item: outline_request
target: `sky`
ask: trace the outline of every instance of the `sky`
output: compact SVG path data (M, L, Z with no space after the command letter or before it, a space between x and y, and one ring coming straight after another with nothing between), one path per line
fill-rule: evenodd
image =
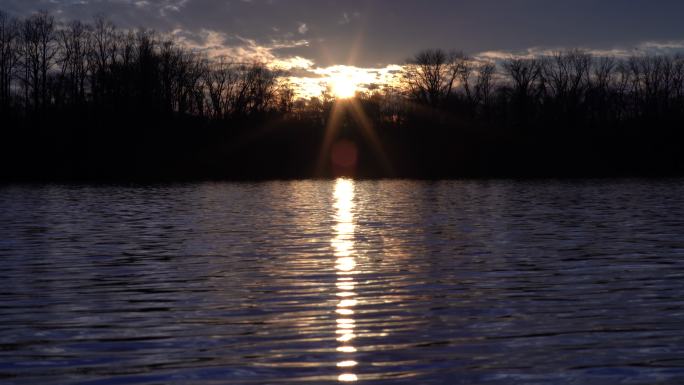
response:
M568 48L575 48L623 54L636 49L661 52L684 51L684 1L680 0L0 0L0 8L16 16L26 16L40 9L51 11L59 18L88 20L99 14L109 18L120 28L145 27L172 34L185 44L217 54L274 62L301 78L315 79L337 72L337 78L364 76L377 79L390 76L398 65L423 48L439 48L461 50L473 56L480 55L494 57L511 54L521 54ZM363 69L362 74L354 69Z

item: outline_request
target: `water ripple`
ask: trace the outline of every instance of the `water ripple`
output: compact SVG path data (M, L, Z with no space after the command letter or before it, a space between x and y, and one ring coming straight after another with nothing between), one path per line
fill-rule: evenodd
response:
M0 376L2 384L309 384L320 383L475 384L684 384L684 185L681 180L644 181L432 182L338 180L231 184L213 183L169 186L7 186L0 188Z

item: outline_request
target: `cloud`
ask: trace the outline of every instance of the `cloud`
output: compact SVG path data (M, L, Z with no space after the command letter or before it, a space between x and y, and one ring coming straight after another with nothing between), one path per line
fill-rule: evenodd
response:
M309 30L309 29L306 23L300 23L298 30L299 34L306 34Z
M198 33L205 29L244 37L266 46L275 41L292 39L296 36L309 38L310 45L296 47L277 54L287 57L298 56L328 65L347 63L362 67L379 66L400 62L421 49L432 47L462 50L466 52L523 52L529 47L581 47L609 50L613 47L631 47L643 42L668 42L681 40L684 35L684 26L680 16L684 11L684 0L658 0L657 6L644 6L642 0L578 0L568 1L527 0L520 2L505 0L430 0L427 7L424 0L248 0L0 0L0 8L14 15L24 17L39 9L51 11L61 20L90 20L97 14L105 15L121 28L145 27L164 33L180 29ZM650 50L667 50L673 48L653 45ZM351 51L355 53L353 63L348 63Z
M236 35L231 35L224 32L204 29L197 32L176 29L170 34L180 45L193 50L205 53L209 58L226 57L237 62L260 62L265 63L272 67L284 70L305 69L313 67L314 61L300 56L285 56L277 55L275 51L307 45L309 41L303 40L273 41L269 44L260 44L255 40Z
M584 47L587 51L597 55L627 56L645 53L666 54L684 52L684 26L680 16L684 11L684 0L659 0L657 6L643 6L640 1L614 0L575 0L568 2L537 0L514 2L507 0L430 0L428 8L423 0L328 0L324 1L302 0L0 0L0 8L14 16L25 17L40 9L51 11L61 21L77 19L87 21L101 13L123 29L141 27L172 35L188 46L212 56L228 56L240 61L263 61L287 70L291 76L306 78L305 82L318 84L328 76L344 76L313 71L331 68L343 62L356 69L362 83L375 87L378 72L393 63L399 63L422 49L433 47L463 50L479 60L497 62L510 57L535 57L566 48Z
M291 57L282 59L278 58L275 59L271 62L272 66L279 69L292 71L302 69L308 69L314 66L314 62L308 59L298 56Z
M158 0L154 1L148 0L111 0L108 2L123 4L128 3L141 10L145 10L162 17L167 17L172 12L181 12L184 7L188 4L190 0ZM68 3L71 5L77 4L86 5L89 4L83 0L79 0L81 1ZM59 0L52 0L53 3L59 3Z
M343 12L338 22L338 24L342 25L346 25L351 23L354 20L356 20L360 18L360 13L358 12L349 13L345 11L346 12Z
M639 43L631 47L595 48L578 48L581 50L595 56L604 57L610 56L621 58L643 55L672 55L684 53L684 40L674 41L648 41ZM499 62L511 58L537 58L552 55L570 49L574 49L577 47L532 47L525 50L509 51L503 50L487 51L481 52L472 56L477 60Z
M289 50L307 46L311 43L305 39L295 39L273 40L267 43L261 43L253 39L214 30L205 29L195 32L177 29L171 35L184 46L205 53L210 57L225 56L237 62L259 62L266 63L272 68L286 71L285 77L290 81L297 95L304 98L320 96L330 85L340 81L353 83L361 92L381 91L399 83L403 67L398 64L374 67L362 67L347 65L320 66L311 58L305 56L287 54ZM607 56L626 57L638 54L667 53L684 52L684 41L671 41L659 42L653 41L638 44L635 48L585 49L585 51L597 56ZM508 58L535 58L553 54L564 49L564 47L533 47L524 50L510 51L484 51L472 56L475 61L500 63Z

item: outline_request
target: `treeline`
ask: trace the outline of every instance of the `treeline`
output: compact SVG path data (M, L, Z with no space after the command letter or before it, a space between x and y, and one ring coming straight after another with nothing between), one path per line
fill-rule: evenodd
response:
M580 50L570 50L533 58L510 58L502 60L499 68L492 62L483 62L471 59L460 53L449 54L440 50L429 50L416 55L406 66L404 89L411 100L440 109L464 112L473 117L501 118L514 125L528 125L532 123L555 123L548 129L557 129L557 125L596 124L602 125L633 120L662 120L681 119L684 109L684 58L679 56L652 56L642 55L625 58L597 57Z
M209 59L206 54L187 48L165 35L148 30L120 30L103 17L96 17L90 24L79 21L60 23L50 14L42 11L24 19L12 18L0 11L0 175L5 179L173 179L229 177L238 172L243 178L269 171L272 176L278 176L278 170L255 171L236 145L243 142L254 143L263 137L259 130L287 115L294 105L294 93L280 72L260 62L238 62L225 58ZM267 142L261 141L257 151L264 149ZM251 148L245 155L255 154ZM216 164L231 166L225 169Z
M75 21L65 24L58 24L53 16L45 12L39 12L24 20L12 19L0 11L0 105L4 114L10 113L27 117L38 117L47 113L95 108L99 113L120 113L210 116L215 118L240 117L276 111L286 111L292 104L293 93L280 79L278 73L259 63L234 63L223 59L211 61L201 54L180 46L171 39L147 30L125 31L117 30L113 24L100 16L91 24Z
M681 175L684 170L684 56L636 54L629 57L597 56L581 50L567 50L534 57L512 57L489 60L468 57L462 53L433 49L420 52L405 62L401 81L390 92L380 95L360 97L366 111L372 111L373 123L398 152L394 158L402 175L417 177L469 176L498 176L523 177L534 176Z
M101 16L88 23L77 21L59 24L52 15L41 11L25 19L14 19L0 12L0 163L3 180L92 179L125 179L290 178L332 176L337 172L329 162L331 147L339 139L356 144L359 158L353 170L343 171L362 177L490 177L640 175L680 175L684 169L682 146L684 119L684 60L681 56L637 55L626 58L594 56L578 49L536 57L485 60L442 50L424 50L405 62L400 80L342 102L327 94L307 100L297 100L285 73L262 63L244 63L225 58L211 59L164 36L148 30L120 30Z

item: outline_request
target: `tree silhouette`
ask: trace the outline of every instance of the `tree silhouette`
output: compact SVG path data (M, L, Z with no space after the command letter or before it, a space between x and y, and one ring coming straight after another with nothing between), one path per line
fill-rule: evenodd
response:
M681 150L684 122L684 60L681 56L638 54L628 58L593 55L578 49L531 57L515 57L494 61L436 48L419 52L403 65L399 82L371 88L348 101L337 101L329 91L311 99L298 99L287 79L290 74L260 62L245 62L243 58L211 57L177 43L173 38L147 30L122 30L100 15L89 23L78 21L59 23L48 12L38 12L25 19L15 19L0 11L0 165L3 179L152 179L298 177L314 176L326 139L356 142L359 152L357 176L451 177L458 176L681 175L684 171L684 154ZM335 138L325 138L329 127L336 126ZM396 174L386 174L388 160ZM379 142L387 154L376 154ZM331 168L322 175L335 175Z

